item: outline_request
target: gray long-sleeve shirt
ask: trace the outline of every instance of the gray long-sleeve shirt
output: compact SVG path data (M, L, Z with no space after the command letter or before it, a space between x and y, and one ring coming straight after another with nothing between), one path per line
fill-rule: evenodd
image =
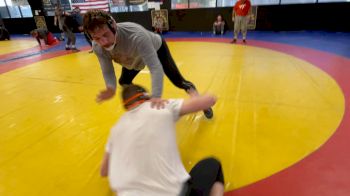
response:
M116 89L116 77L112 61L116 62L128 69L141 70L147 65L151 73L152 85L152 97L161 97L163 86L163 69L161 64L157 55L157 51L160 47L162 43L161 37L159 35L149 31L137 24L128 22L123 23L117 23L117 27L116 31L117 35L117 43L115 47L112 51L108 51L93 41L93 49L98 58L102 71L106 86Z

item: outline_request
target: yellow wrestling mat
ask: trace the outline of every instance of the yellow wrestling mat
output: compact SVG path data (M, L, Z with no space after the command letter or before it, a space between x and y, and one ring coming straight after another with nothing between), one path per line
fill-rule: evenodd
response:
M183 161L188 171L199 160L208 156L214 156L220 159L223 165L227 191L238 188L267 177L297 162L318 148L334 133L342 118L345 106L343 94L335 81L321 70L306 62L285 54L266 49L247 46L218 43L192 42L169 42L169 46L178 65L185 78L195 83L199 91L214 93L219 99L214 108L214 119L206 120L201 112L196 114L183 117L177 124L177 136ZM43 61L0 75L0 109L0 196L37 196L42 195L63 196L104 196L111 195L107 180L99 177L99 168L109 130L123 112L119 97L100 105L95 103L95 96L104 86L96 55L84 51ZM164 97L170 98L188 97L183 91L174 87L166 78L165 83ZM150 77L148 71L142 71L133 82L150 88ZM121 70L120 66L116 65L118 77Z
M15 40L17 39L13 39L5 41L0 41L0 55L7 54L31 48L38 46L38 44L36 40L34 38L33 40L21 39Z

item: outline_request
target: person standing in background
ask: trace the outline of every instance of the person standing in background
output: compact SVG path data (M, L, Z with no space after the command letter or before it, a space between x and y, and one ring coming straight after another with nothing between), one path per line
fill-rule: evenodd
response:
M72 17L76 23L78 28L77 30L80 32L84 33L84 36L86 40L89 44L91 47L92 48L92 42L88 36L83 29L83 19L80 8L78 6L74 8L71 14ZM92 50L92 49L89 52L90 53L94 52Z
M59 40L62 41L64 41L65 38L64 37L63 25L64 21L64 11L61 6L60 4L56 4L55 7L55 8L54 25L56 26L58 25L60 31L61 31Z
M70 13L64 13L64 17L63 30L67 38L67 40L65 48L66 50L79 51L76 47L76 36L74 32L77 31L75 30L82 31L83 29L83 27L79 25L79 20L78 22L77 17L76 10L74 10Z
M251 4L249 0L238 0L233 8L232 19L232 20L234 23L234 37L231 43L236 43L237 41L238 36L239 32L242 32L243 38L243 43L246 43L246 39L248 22L248 16L250 15L251 9Z

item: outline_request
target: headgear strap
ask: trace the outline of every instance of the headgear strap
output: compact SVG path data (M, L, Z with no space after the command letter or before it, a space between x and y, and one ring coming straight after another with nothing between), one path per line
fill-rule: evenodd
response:
M143 92L140 93L138 93L125 100L124 101L123 103L125 107L126 108L128 109L140 104L141 104L150 98L148 97L147 93Z

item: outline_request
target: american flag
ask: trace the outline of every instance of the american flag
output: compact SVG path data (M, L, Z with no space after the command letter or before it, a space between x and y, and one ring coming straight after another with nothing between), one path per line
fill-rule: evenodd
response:
M72 3L72 8L79 7L81 11L81 13L84 13L88 11L86 10L94 9L98 9L106 11L109 11L109 0L72 0L71 5Z

